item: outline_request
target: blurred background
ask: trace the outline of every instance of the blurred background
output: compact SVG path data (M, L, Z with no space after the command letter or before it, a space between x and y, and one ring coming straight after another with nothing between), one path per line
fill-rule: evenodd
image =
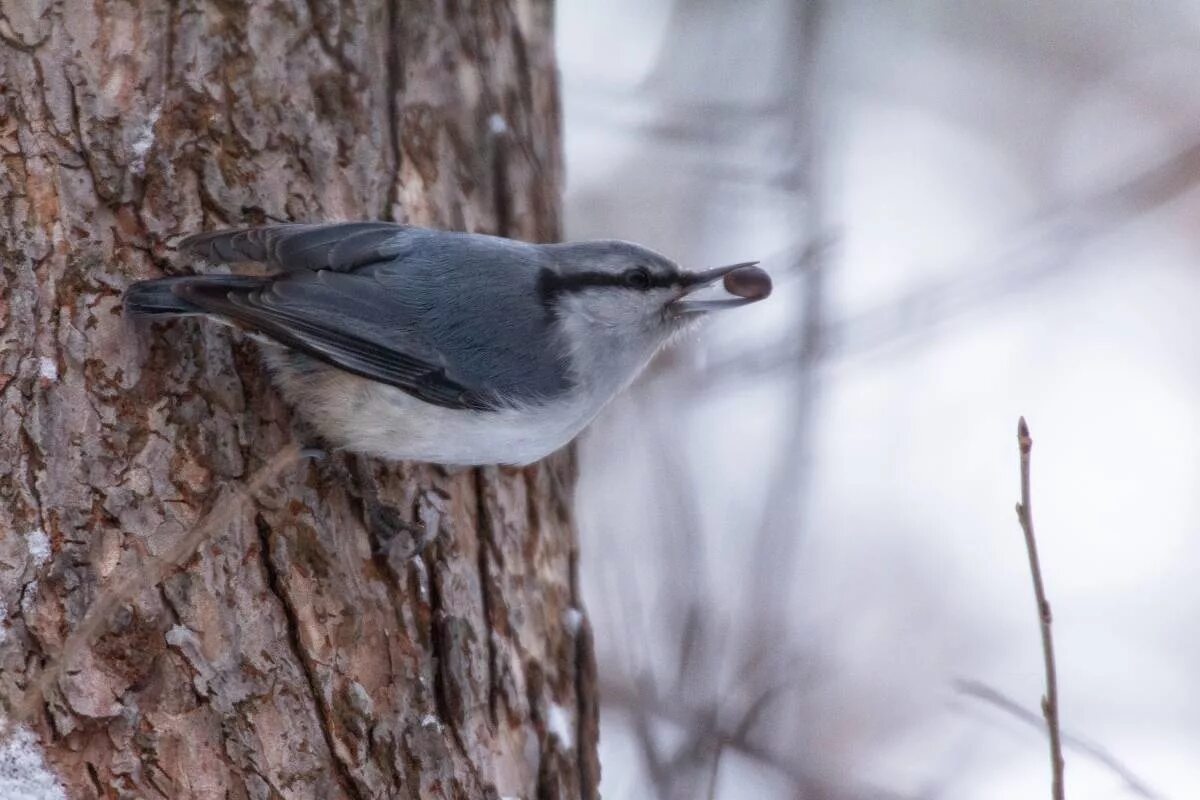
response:
M1193 1L923 2L815 0L561 0L557 19L567 145L568 238L630 238L697 268L759 258L777 282L770 302L729 313L669 353L595 424L582 447L581 515L585 596L596 631L602 690L603 795L607 798L1028 798L1049 796L1049 757L1038 717L1044 678L1034 599L1014 503L1018 498L1017 416L1026 415L1033 433L1033 508L1055 625L1068 796L1087 799L1200 796L1200 313L1200 6Z

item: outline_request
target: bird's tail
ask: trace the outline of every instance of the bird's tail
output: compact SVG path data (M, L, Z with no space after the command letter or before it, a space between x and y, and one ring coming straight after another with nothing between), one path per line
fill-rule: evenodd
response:
M265 281L260 277L229 275L213 275L209 276L185 276L161 278L136 282L126 290L123 300L127 314L143 317L158 317L203 314L207 313L204 309L188 301L179 290L188 285L216 288L241 289L260 287Z

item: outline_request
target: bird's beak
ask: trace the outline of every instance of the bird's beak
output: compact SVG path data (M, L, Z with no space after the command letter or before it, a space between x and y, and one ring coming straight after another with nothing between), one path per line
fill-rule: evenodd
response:
M687 274L680 295L668 304L669 310L682 314L700 313L746 305L766 298L771 293L772 285L769 275L757 266L758 262L744 262ZM719 279L723 279L723 292L725 296L706 299L691 296L714 284Z

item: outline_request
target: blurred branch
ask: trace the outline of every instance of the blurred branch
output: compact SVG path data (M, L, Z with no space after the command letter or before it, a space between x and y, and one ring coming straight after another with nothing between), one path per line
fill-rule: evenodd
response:
M798 255L792 271L801 279L802 307L787 336L798 345L796 379L792 389L792 407L767 482L767 490L749 565L749 625L754 626L786 618L785 610L791 599L780 570L791 570L803 528L813 449L812 443L818 386L817 368L824 346L827 257L828 253L823 180L823 100L820 85L821 51L825 10L823 0L806 0L789 11L788 21L795 46L785 57L785 66L794 99L791 116L791 148L795 153L794 185L786 187L794 193L799 226L807 238L807 246ZM763 564L776 564L775 575L763 575Z
M1105 748L1080 737L1065 732L1060 735L1064 745L1085 755L1107 768L1123 781L1130 792L1148 800L1163 800L1162 796L1150 788L1147 783ZM963 695L986 703L1039 730L1044 730L1044 719L1039 715L1027 709L997 690L981 682L972 680L959 680L954 683L956 690Z
M1038 612L1043 651L1046 686L1046 693L1042 701L1042 710L1048 732L1052 766L1052 797L1056 800L1064 800L1063 759L1060 737L1056 669L1051 629L1052 615L1043 584L1034 531L1031 506L1030 473L1030 461L1032 442L1025 419L1021 417L1018 424L1018 441L1020 457L1020 482L1021 500L1016 509L1025 540Z
M959 269L953 278L920 282L894 299L861 312L829 321L823 330L823 357L863 353L924 334L945 323L1018 294L1027 294L1049 278L1060 275L1076 265L1075 253L1092 237L1110 231L1118 222L1154 211L1200 185L1200 140L1181 148L1176 153L1121 182L1090 194L1049 206L1005 238L1005 245L993 256L986 258L978 269ZM804 359L804 345L792 338L760 348L755 354L738 353L710 364L698 379L707 382L764 373L795 365Z
M699 785L702 781L708 784L707 796L714 794L723 741L712 733L717 729L715 709L709 709L697 716L685 729L685 738L670 757L665 757L660 748L651 723L656 714L644 704L636 703L625 707L632 717L635 737L639 745L657 795L662 800L692 800L700 795ZM652 682L643 680L636 694L640 697L653 696Z
M704 750L714 754L724 750L734 751L775 771L789 780L802 800L914 800L908 796L871 786L848 788L842 783L832 786L811 773L798 763L753 740L748 734L744 719L732 725L727 724L713 708L699 709L690 706L686 698L675 696L659 697L644 686L634 688L626 684L602 679L600 692L607 706L627 712L632 718L640 744L653 762L648 762L651 771L665 777L670 771L664 768L669 762L665 760L654 741L650 720L656 718L680 727L689 735L672 760L680 760L693 753ZM746 714L756 714L761 703L754 702Z

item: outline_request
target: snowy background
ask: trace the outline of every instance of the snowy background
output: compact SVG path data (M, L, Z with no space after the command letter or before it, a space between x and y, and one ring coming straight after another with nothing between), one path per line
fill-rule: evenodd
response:
M1200 312L1200 6L1186 2L816 2L688 0L562 0L557 17L567 144L567 226L569 238L631 238L698 268L760 257L777 282L768 303L731 312L671 354L594 425L583 446L581 505L586 598L596 628L603 688L603 791L606 798L1023 798L1049 795L1048 749L1037 728L961 690L963 680L984 686L1036 713L1044 678L1027 562L1013 507L1018 495L1015 421L1025 414L1033 432L1033 508L1055 624L1063 729L1108 752L1143 783L1132 783L1079 747L1066 749L1068 795L1083 799L1200 795Z

